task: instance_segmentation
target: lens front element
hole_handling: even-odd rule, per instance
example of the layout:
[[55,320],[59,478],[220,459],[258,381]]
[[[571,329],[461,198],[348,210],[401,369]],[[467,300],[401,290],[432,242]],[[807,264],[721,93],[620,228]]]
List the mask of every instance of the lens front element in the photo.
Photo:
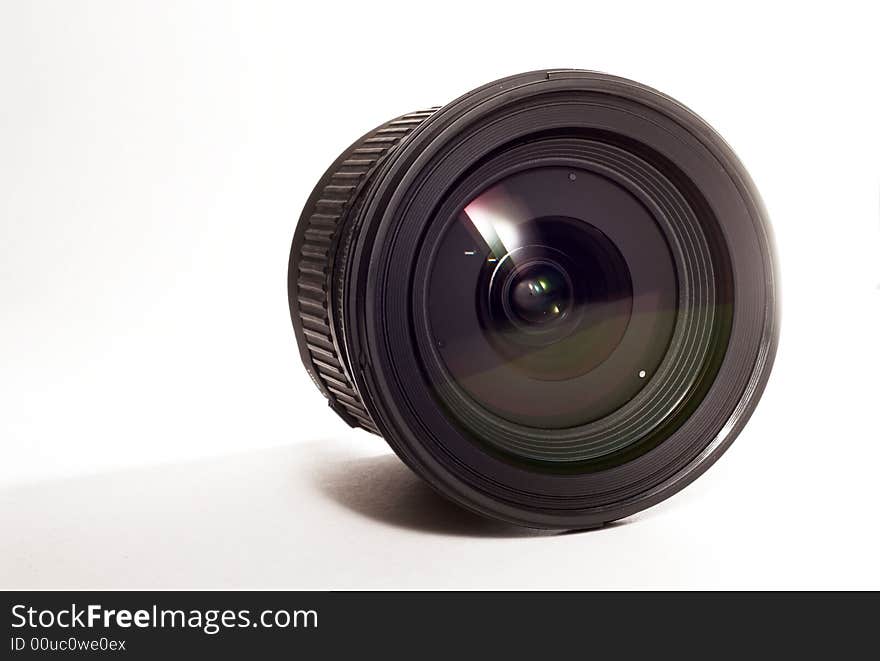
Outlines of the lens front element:
[[[645,385],[666,352],[676,318],[677,282],[673,261],[659,227],[645,207],[625,189],[606,178],[586,170],[569,167],[528,167],[506,176],[468,199],[446,224],[433,263],[428,302],[430,325],[446,371],[437,395],[450,402],[471,401],[469,409],[505,423],[540,429],[569,429],[601,419],[633,398]],[[555,455],[549,443],[539,454],[548,460]]]

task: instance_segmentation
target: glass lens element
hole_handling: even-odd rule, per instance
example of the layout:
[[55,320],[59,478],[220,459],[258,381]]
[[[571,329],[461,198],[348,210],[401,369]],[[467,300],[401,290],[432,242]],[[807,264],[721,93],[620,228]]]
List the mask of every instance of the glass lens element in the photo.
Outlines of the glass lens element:
[[597,421],[632,399],[645,385],[664,357],[676,320],[677,284],[674,264],[662,232],[648,210],[624,188],[601,175],[585,170],[545,165],[512,174],[474,196],[445,227],[432,262],[427,293],[428,325],[447,377],[435,387],[454,417],[462,397],[504,423],[544,429],[566,429]]
[[525,266],[510,280],[506,300],[509,300],[509,308],[517,320],[525,325],[539,328],[564,318],[571,306],[571,288],[568,277],[559,267],[551,262],[538,261]]

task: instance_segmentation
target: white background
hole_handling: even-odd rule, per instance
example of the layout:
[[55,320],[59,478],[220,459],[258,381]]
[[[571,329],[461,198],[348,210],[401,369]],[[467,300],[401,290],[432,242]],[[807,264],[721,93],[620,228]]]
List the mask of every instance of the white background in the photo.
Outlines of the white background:
[[[877,15],[868,3],[795,4],[747,3],[552,3],[530,3],[3,2],[0,13],[0,587],[555,588],[608,587],[880,587],[878,379],[880,375],[880,52]],[[776,369],[754,419],[724,458],[685,492],[623,523],[591,534],[534,534],[472,517],[441,501],[394,458],[380,439],[349,429],[332,414],[300,365],[286,306],[286,268],[290,240],[302,205],[324,168],[357,136],[393,116],[448,101],[482,83],[520,71],[555,67],[592,68],[639,80],[678,98],[714,125],[740,155],[761,190],[776,231],[783,279],[783,331]]]

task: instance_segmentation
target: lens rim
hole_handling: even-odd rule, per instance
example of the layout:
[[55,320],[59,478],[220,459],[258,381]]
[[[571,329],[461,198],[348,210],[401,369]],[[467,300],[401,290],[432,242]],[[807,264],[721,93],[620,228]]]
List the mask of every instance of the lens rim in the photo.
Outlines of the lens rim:
[[[766,383],[778,341],[779,318],[774,253],[768,220],[755,187],[733,152],[713,130],[684,106],[638,83],[597,73],[565,70],[535,72],[505,79],[481,88],[444,107],[417,129],[388,159],[364,200],[362,217],[380,219],[359,234],[351,259],[344,307],[346,327],[354,329],[346,343],[360,365],[353,373],[380,431],[403,460],[447,496],[473,510],[519,524],[555,528],[576,528],[602,524],[652,505],[679,490],[708,468],[729,446],[751,414]],[[687,178],[679,184],[696,188],[717,217],[730,256],[736,290],[730,343],[716,377],[701,403],[671,438],[631,463],[576,480],[527,474],[519,476],[521,488],[510,488],[501,465],[484,468],[476,455],[450,454],[433,423],[422,416],[426,407],[410,357],[401,360],[410,338],[407,288],[416,246],[425,224],[410,214],[415,196],[443,193],[432,169],[438,161],[462,151],[462,135],[474,139],[467,147],[476,155],[500,124],[504,116],[506,138],[525,138],[536,131],[571,127],[614,132],[647,146],[676,166]],[[541,126],[535,126],[538,109],[542,110]]]

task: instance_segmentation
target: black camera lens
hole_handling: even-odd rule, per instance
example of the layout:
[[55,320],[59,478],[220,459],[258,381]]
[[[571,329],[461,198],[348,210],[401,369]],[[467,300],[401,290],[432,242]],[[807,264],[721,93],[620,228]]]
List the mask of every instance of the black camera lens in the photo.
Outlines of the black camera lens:
[[486,85],[445,106],[402,116],[377,128],[353,144],[325,173],[306,205],[294,236],[289,273],[290,309],[303,363],[334,409],[348,423],[382,435],[404,462],[445,496],[476,512],[526,526],[569,529],[597,526],[657,503],[696,478],[730,445],[756,406],[772,365],[778,334],[776,275],[768,221],[753,183],[727,144],[697,116],[668,97],[631,81],[587,71],[555,70],[522,74]]

